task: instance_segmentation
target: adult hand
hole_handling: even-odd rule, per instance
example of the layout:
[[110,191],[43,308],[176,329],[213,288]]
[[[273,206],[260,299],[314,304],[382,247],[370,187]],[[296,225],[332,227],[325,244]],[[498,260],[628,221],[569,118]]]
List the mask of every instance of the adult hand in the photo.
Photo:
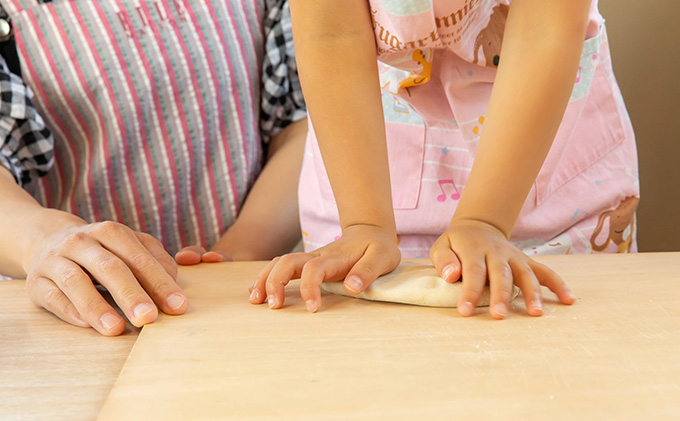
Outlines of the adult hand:
[[562,304],[572,304],[575,298],[559,275],[546,266],[531,259],[508,241],[502,232],[492,225],[477,220],[454,220],[447,231],[433,245],[430,252],[430,257],[441,277],[451,283],[458,281],[462,274],[463,290],[458,303],[458,311],[464,316],[470,316],[475,313],[475,309],[488,279],[490,286],[490,311],[493,318],[502,319],[507,315],[513,288],[513,283],[519,287],[523,294],[528,314],[535,316],[542,315],[541,285],[545,286],[555,293]]
[[275,309],[281,308],[284,303],[285,287],[292,279],[300,278],[300,292],[308,311],[317,312],[321,305],[321,292],[320,287],[322,282],[337,281],[344,279],[344,286],[351,294],[358,294],[369,286],[377,277],[393,270],[399,264],[401,257],[397,244],[396,234],[382,227],[366,225],[356,225],[345,229],[341,238],[336,241],[309,253],[294,253],[275,258],[265,267],[250,290],[250,303],[260,304],[267,300],[269,307]]
[[68,323],[83,327],[91,326],[103,335],[112,336],[121,334],[125,328],[125,321],[102,296],[95,286],[94,281],[106,288],[125,315],[133,325],[140,327],[156,320],[159,307],[164,313],[176,315],[184,313],[187,308],[187,298],[176,282],[177,269],[175,261],[164,249],[161,243],[150,235],[134,231],[124,225],[110,221],[90,224],[70,214],[47,208],[43,215],[54,228],[43,237],[32,242],[23,258],[23,266],[27,275],[27,291],[32,301]]

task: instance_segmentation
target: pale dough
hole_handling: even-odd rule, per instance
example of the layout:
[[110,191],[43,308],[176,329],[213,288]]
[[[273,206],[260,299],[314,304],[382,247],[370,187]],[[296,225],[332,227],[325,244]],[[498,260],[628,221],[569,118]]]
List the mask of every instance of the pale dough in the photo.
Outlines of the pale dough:
[[[344,287],[342,282],[324,282],[321,287],[324,291],[334,294],[359,298],[374,301],[391,302],[433,307],[457,307],[458,300],[462,290],[462,281],[451,284],[440,278],[434,266],[410,261],[403,261],[393,272],[380,277],[361,293],[357,295],[350,294]],[[477,306],[489,306],[489,287],[487,285]],[[519,293],[519,289],[514,285],[512,298],[514,299]]]

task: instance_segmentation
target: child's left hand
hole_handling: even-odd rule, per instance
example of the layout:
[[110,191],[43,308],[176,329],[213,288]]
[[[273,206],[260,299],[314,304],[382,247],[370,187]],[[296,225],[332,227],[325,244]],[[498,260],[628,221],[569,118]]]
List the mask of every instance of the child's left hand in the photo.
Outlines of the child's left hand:
[[189,246],[182,249],[175,254],[175,259],[178,265],[194,265],[200,263],[215,263],[231,261],[234,259],[227,253],[218,251],[206,251],[206,249],[200,246]]
[[534,316],[542,316],[542,302],[540,285],[546,286],[557,295],[562,304],[573,304],[575,298],[559,275],[546,266],[531,259],[508,241],[503,233],[491,224],[474,220],[454,220],[449,227],[448,231],[441,235],[431,248],[430,257],[441,277],[451,284],[461,279],[462,274],[463,292],[458,304],[458,310],[464,316],[474,315],[476,306],[488,278],[491,290],[490,307],[491,316],[501,320],[507,315],[509,302],[511,298],[513,284],[517,285],[523,293],[528,314]]

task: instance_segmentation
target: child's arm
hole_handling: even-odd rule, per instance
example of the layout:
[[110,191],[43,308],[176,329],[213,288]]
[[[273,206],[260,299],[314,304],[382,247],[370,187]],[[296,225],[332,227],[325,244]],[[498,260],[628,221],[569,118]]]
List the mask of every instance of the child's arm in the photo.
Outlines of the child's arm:
[[590,0],[514,0],[510,8],[501,54],[501,59],[472,172],[448,231],[432,248],[431,257],[440,273],[448,275],[448,281],[456,281],[463,273],[464,289],[459,308],[463,315],[472,315],[488,273],[492,290],[491,313],[500,318],[505,316],[513,281],[523,289],[529,314],[541,315],[540,282],[554,291],[563,303],[572,303],[573,299],[559,277],[548,269],[530,260],[507,242],[521,208],[547,154],[558,129],[572,90],[585,35]]
[[187,265],[203,262],[218,262],[228,260],[266,260],[291,251],[300,240],[300,231],[297,196],[297,190],[307,128],[307,119],[292,123],[271,139],[269,146],[266,164],[256,180],[235,223],[231,226],[209,252],[198,246],[187,247],[176,254],[178,264]]
[[284,286],[291,278],[301,275],[301,294],[311,312],[320,306],[320,285],[322,281],[343,279],[347,274],[346,287],[359,293],[380,275],[394,269],[400,260],[393,212],[375,44],[367,0],[321,1],[297,0],[290,2],[297,60],[304,94],[338,207],[343,234],[341,239],[311,254],[287,256],[276,261],[265,288],[266,276],[258,280],[253,289],[252,303],[262,303],[266,296],[271,307],[278,308],[283,304]]

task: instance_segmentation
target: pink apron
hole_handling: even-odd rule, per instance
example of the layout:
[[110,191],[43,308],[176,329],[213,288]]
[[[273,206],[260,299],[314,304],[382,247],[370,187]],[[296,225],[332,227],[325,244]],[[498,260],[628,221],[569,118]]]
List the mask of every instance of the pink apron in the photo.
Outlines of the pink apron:
[[[500,48],[510,1],[486,0],[370,0],[380,64],[383,107],[385,115],[394,207],[403,257],[427,257],[431,245],[448,226],[471,170],[500,56]],[[510,239],[528,254],[556,254],[636,251],[635,232],[635,212],[639,195],[637,159],[633,130],[613,74],[605,29],[594,0],[577,77],[565,115],[551,150],[528,196]],[[339,238],[340,230],[336,206],[313,130],[308,137],[299,191],[302,227],[306,250],[312,250]]]

